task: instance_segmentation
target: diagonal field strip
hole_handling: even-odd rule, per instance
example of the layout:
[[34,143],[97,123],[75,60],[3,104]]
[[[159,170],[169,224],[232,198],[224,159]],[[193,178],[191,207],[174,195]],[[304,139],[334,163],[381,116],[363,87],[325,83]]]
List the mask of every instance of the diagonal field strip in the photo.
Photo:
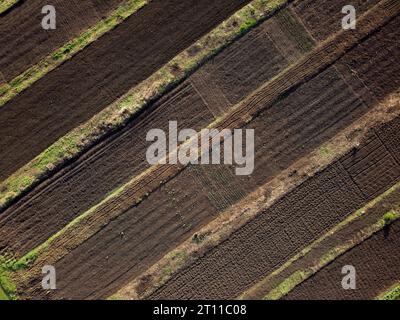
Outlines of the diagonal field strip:
[[[262,0],[255,0],[203,37],[186,50],[182,52],[150,77],[132,89],[119,99],[86,123],[75,129],[59,140],[25,166],[4,181],[0,183],[0,211],[12,201],[17,199],[55,171],[63,164],[82,153],[109,133],[122,127],[128,119],[147,107],[149,103],[169,90],[174,84],[184,80],[188,74],[199,68],[203,62],[215,55],[226,46],[251,29],[255,24],[248,25],[245,21],[262,21],[287,4],[287,0],[277,0],[263,4]],[[198,51],[196,55],[191,54],[193,47]],[[171,70],[182,70],[179,74]]]
[[0,7],[0,15],[4,13],[4,12],[8,10],[20,0],[1,0]]
[[106,33],[113,29],[141,8],[148,4],[152,0],[128,0],[116,9],[106,18],[98,22],[80,35],[68,42],[33,66],[29,68],[24,72],[12,80],[8,83],[5,83],[0,86],[0,107],[4,105],[18,94],[23,91],[51,71],[55,69],[67,60],[71,58],[90,44],[98,39]]
[[[352,232],[352,238],[324,252],[319,256],[319,260],[313,265],[297,271],[280,282],[276,287],[266,294],[264,299],[271,300],[279,299],[288,293],[297,285],[304,281],[341,255],[348,251],[371,236],[384,228],[387,224],[392,222],[400,217],[400,202],[391,202],[392,208],[388,208],[383,204],[389,199],[398,197],[400,190],[400,183],[397,184],[370,202],[362,208],[353,213],[322,236],[290,259],[279,268],[271,273],[254,286],[237,298],[242,299],[254,299],[254,292],[260,291],[265,286],[272,281],[297,261],[308,255],[327,239],[334,238],[336,234],[345,228],[351,227],[352,223],[365,219],[370,215],[376,215],[374,210],[378,208],[384,211],[378,219],[373,223],[356,232]],[[394,219],[389,222],[385,221],[385,216],[386,210],[390,210],[396,214]]]
[[4,291],[0,288],[0,300],[8,300],[8,298]]
[[[232,112],[226,115],[210,126],[219,128],[241,127],[246,123],[259,111],[268,106],[275,101],[285,92],[299,85],[304,81],[314,76],[345,54],[351,48],[364,39],[376,29],[388,22],[394,16],[398,13],[400,6],[388,0],[375,7],[360,19],[359,31],[348,37],[342,32],[331,38],[304,58],[300,62],[289,68],[282,75],[267,83],[243,102],[237,105]],[[180,166],[163,166],[159,165],[151,168],[119,190],[97,206],[83,215],[47,242],[21,260],[29,260],[33,257],[41,259],[39,252],[45,251],[51,259],[58,259],[95,233],[106,223],[120,214],[135,203],[139,203],[147,193],[151,192],[161,184],[175,175],[184,168]],[[382,16],[382,12],[388,14]],[[387,4],[394,5],[386,7]]]

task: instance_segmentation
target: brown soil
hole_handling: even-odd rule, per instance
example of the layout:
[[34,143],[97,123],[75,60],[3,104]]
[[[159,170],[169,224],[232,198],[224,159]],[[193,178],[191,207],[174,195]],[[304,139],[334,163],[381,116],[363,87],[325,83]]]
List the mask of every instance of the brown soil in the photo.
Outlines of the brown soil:
[[386,147],[396,159],[396,163],[400,163],[400,138],[397,133],[400,131],[400,123],[396,123],[398,124],[391,124],[385,125],[379,128],[378,132],[379,136],[384,136],[385,138],[385,145]]
[[[50,181],[37,188],[26,197],[5,211],[0,219],[0,251],[6,248],[18,256],[29,251],[66,225],[73,218],[97,203],[113,190],[148,167],[145,155],[148,144],[145,139],[147,132],[153,128],[167,129],[168,121],[177,120],[181,128],[201,129],[213,120],[212,114],[219,115],[231,105],[219,87],[226,87],[220,79],[219,86],[209,85],[224,72],[208,73],[216,63],[212,60],[166,97],[153,105],[142,115],[130,123],[126,128],[115,134],[75,163],[67,167]],[[272,42],[267,39],[265,26],[261,25],[232,46],[236,51],[248,50],[261,57],[270,56],[274,51],[279,59],[283,68],[287,62],[275,51]],[[263,60],[252,61],[253,55],[240,54],[238,60],[230,59],[233,51],[229,48],[221,53],[215,61],[224,61],[226,66],[232,65],[232,70],[225,79],[229,85],[234,78],[236,87],[240,87],[238,80],[242,71],[233,67],[239,63],[254,71],[265,68]],[[266,81],[282,68],[271,71],[258,73],[251,78],[252,82],[246,85],[250,88]],[[260,47],[258,42],[253,43],[254,39],[264,37],[265,45]],[[244,98],[245,90],[239,97]]]
[[326,39],[331,35],[341,30],[342,28],[342,18],[346,15],[342,14],[342,7],[350,4],[354,6],[358,17],[379,2],[379,0],[355,0],[350,2],[345,0],[326,1],[304,0],[299,1],[295,1],[293,5],[294,6],[294,10],[303,21],[306,26],[309,30],[313,37],[319,41],[322,41]]
[[[343,299],[347,300],[354,299],[360,300],[373,299],[384,290],[400,279],[400,257],[399,253],[400,231],[400,220],[387,228],[374,235],[370,238],[347,252],[290,292],[284,299],[291,300],[299,299],[316,300],[327,299],[331,300],[336,299]],[[343,290],[341,283],[344,276],[341,272],[344,265],[351,265],[355,267],[356,271],[356,290]]]
[[124,0],[113,0],[109,1],[101,0],[91,0],[87,1],[71,0],[56,0],[51,3],[56,9],[57,29],[50,31],[44,30],[41,26],[41,21],[44,16],[41,12],[43,6],[49,4],[48,1],[42,0],[25,1],[19,5],[5,15],[1,17],[0,32],[0,69],[8,82],[17,76],[68,41],[79,35],[83,31],[95,23],[112,10],[116,8]]
[[[343,166],[362,193],[366,199],[372,199],[383,192],[386,189],[392,185],[394,181],[400,177],[400,163],[394,157],[394,153],[390,152],[385,143],[382,143],[382,139],[379,134],[374,134],[366,144],[357,152],[350,154],[341,161]],[[384,171],[380,170],[383,165],[387,169]],[[378,175],[376,171],[380,171]],[[399,135],[395,134],[396,138]]]
[[[297,252],[316,239],[351,213],[363,206],[368,200],[353,181],[342,164],[352,157],[356,159],[357,155],[366,153],[364,146],[354,151],[304,183],[236,232],[227,240],[175,276],[154,294],[151,298],[158,299],[225,299],[234,298],[256,283],[260,278],[273,271]],[[380,176],[388,170],[387,162],[379,162],[375,169],[375,176],[369,178],[379,180]],[[397,128],[400,122],[400,117],[390,124]],[[393,177],[391,184],[397,182],[400,176]],[[380,136],[383,142],[387,141],[385,136]],[[377,190],[381,190],[381,185],[376,185]]]
[[138,12],[130,17],[112,31],[108,33],[30,87],[0,109],[0,147],[2,154],[0,161],[0,179],[4,179],[41,152],[56,140],[107,106],[164,64],[248,2],[247,0],[201,1],[165,1],[155,0]]
[[[302,55],[312,48],[312,40],[307,37],[307,33],[291,14],[289,9],[285,9],[278,14],[261,25],[258,29],[247,36],[241,39],[225,50],[224,54],[216,56],[203,70],[207,81],[211,81],[214,85],[218,86],[225,96],[232,104],[236,104],[258,87],[279,73],[289,65],[293,60],[297,61]],[[302,49],[298,43],[299,38],[306,38],[310,44],[306,49]],[[278,44],[275,38],[277,33],[283,35]],[[282,23],[283,18],[290,19],[290,23]],[[295,37],[291,34],[295,31],[297,35],[301,33],[302,37]]]
[[[173,247],[206,222],[214,217],[216,213],[230,206],[245,195],[248,190],[246,185],[241,185],[236,177],[224,167],[211,166],[190,168],[164,186],[172,192],[158,196],[158,191],[147,199],[136,209],[130,209],[62,260],[57,263],[57,271],[63,276],[62,285],[57,293],[47,298],[89,298],[104,297],[135,276],[147,266],[163,255],[163,251]],[[321,225],[312,226],[322,232],[329,226],[338,222],[338,218],[333,215],[337,209],[334,205],[335,197],[341,197],[343,190],[353,190],[352,194],[340,201],[341,206],[357,200],[352,208],[361,207],[362,197],[356,186],[348,178],[338,186],[336,181],[330,181],[330,187],[336,190],[331,196],[331,201],[324,200],[324,206],[318,206],[314,208],[315,204],[321,202],[319,198],[312,203],[309,197],[303,200],[319,214]],[[136,228],[142,227],[147,231],[143,234],[130,226],[132,219],[137,219],[133,212],[142,212],[151,220]],[[308,237],[304,222],[294,222],[292,234],[299,233],[298,244]],[[189,204],[191,199],[198,199],[199,193],[204,196],[201,205],[195,200],[194,206],[199,207],[201,211],[194,210]],[[142,248],[147,248],[148,252],[137,252],[129,246],[140,242]],[[172,219],[177,211],[182,215],[182,219],[175,222],[165,223],[164,219]],[[131,234],[126,243],[119,237],[120,229],[127,233]],[[87,283],[87,290],[77,290],[76,285],[83,282]],[[42,292],[38,290],[33,292],[25,292],[30,296],[42,296]],[[172,209],[166,204],[168,201],[182,203]],[[182,177],[187,175],[187,171],[192,171],[192,183]],[[117,253],[114,246],[126,246],[130,248]],[[152,224],[157,228],[157,232],[148,236],[147,230],[151,231]],[[320,186],[313,185],[303,193],[306,194]],[[173,234],[159,238],[163,234],[169,232],[171,228],[175,230]],[[298,198],[286,206],[283,211],[287,211]],[[319,184],[324,185],[333,178],[329,177]],[[329,213],[333,216],[332,220],[327,219],[324,215]],[[109,241],[105,234],[111,234],[113,239]],[[97,280],[104,275],[107,282]],[[287,212],[289,216],[295,213],[291,211]],[[178,195],[183,195],[183,199],[179,199]],[[324,212],[329,207],[332,211]],[[159,222],[165,224],[162,228]],[[76,278],[68,276],[73,274]],[[145,209],[148,205],[151,209]],[[302,194],[299,198],[306,196]]]

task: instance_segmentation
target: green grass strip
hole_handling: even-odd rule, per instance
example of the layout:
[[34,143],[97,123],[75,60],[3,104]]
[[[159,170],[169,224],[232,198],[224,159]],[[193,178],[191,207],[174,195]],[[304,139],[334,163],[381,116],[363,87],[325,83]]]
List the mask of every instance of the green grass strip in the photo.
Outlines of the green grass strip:
[[1,0],[0,3],[0,14],[6,11],[7,10],[19,1],[20,0]]
[[9,300],[8,296],[6,294],[0,285],[0,301]]
[[[148,102],[166,92],[171,86],[184,79],[192,72],[196,70],[203,62],[219,53],[224,48],[241,36],[249,31],[279,9],[287,4],[287,0],[275,0],[271,1],[259,0],[254,0],[194,44],[187,50],[181,53],[145,81],[132,89],[119,99],[86,123],[72,131],[60,139],[33,160],[4,181],[0,183],[0,208],[4,208],[12,201],[28,191],[35,185],[46,178],[49,173],[53,172],[55,167],[60,165],[85,151],[88,147],[103,135],[105,131],[118,128],[137,112],[148,106]],[[195,48],[197,53],[193,55],[189,49]],[[136,0],[128,3],[136,3],[136,9],[140,6]],[[141,6],[146,2],[141,0]],[[127,15],[126,10],[120,10]],[[130,7],[131,13],[134,8]],[[175,74],[178,68],[179,73]]]
[[400,300],[400,282],[398,282],[386,291],[378,296],[376,299],[377,300]]
[[9,82],[0,86],[0,108],[18,94],[29,87],[38,80],[83,49],[91,43],[100,38],[100,37],[114,28],[133,14],[150,2],[152,0],[128,0],[114,11],[109,16],[102,20],[101,20],[77,37],[67,43],[18,76]]

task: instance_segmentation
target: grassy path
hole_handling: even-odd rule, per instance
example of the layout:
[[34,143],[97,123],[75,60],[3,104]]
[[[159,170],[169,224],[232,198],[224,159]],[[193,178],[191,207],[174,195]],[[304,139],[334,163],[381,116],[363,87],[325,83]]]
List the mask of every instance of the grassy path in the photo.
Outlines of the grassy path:
[[1,14],[6,11],[20,0],[1,0],[0,5],[0,14]]

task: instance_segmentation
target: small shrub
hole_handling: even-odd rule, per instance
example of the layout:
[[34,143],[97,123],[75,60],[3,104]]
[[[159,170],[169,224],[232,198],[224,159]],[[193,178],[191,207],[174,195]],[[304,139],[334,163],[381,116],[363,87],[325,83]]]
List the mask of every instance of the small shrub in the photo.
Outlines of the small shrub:
[[383,217],[385,227],[386,226],[387,226],[397,219],[398,217],[398,215],[394,212],[393,211],[386,213]]
[[245,33],[250,29],[257,24],[257,21],[254,19],[250,19],[246,21],[240,26],[240,34],[244,34]]
[[205,240],[206,236],[205,234],[196,234],[192,237],[192,241],[197,244],[200,244]]

